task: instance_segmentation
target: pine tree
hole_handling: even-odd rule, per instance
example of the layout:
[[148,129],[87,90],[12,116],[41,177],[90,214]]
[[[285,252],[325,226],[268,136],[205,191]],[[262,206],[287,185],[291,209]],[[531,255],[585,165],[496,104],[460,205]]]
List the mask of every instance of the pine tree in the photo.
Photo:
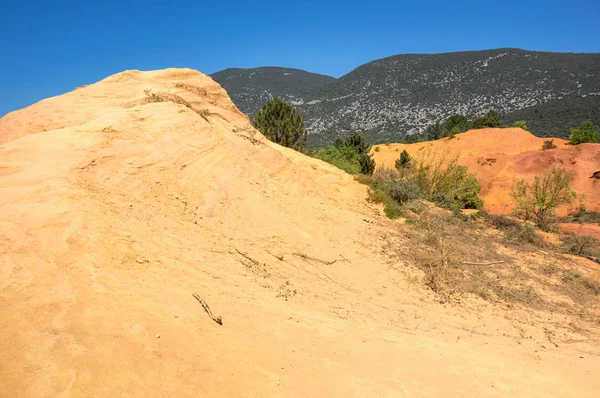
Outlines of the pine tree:
[[284,146],[292,148],[299,151],[303,150],[307,140],[307,136],[302,119],[294,107],[278,98],[266,102],[254,119],[253,126],[261,132],[266,137],[270,140]]
[[353,147],[356,151],[356,152],[360,154],[364,154],[368,153],[369,147],[370,147],[363,136],[359,132],[355,132],[344,139],[344,145],[348,147]]
[[411,158],[407,151],[403,150],[401,153],[400,157],[395,161],[395,168],[400,171],[402,169],[406,168],[410,166]]

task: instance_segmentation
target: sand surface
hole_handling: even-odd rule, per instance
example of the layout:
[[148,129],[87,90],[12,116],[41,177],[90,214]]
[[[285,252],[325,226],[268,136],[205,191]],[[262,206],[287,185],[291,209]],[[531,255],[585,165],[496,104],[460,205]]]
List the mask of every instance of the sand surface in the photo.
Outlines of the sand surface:
[[[0,397],[239,396],[541,397],[597,397],[600,390],[600,351],[594,336],[573,334],[556,326],[571,319],[554,319],[551,314],[530,312],[466,297],[459,303],[443,303],[419,282],[422,272],[390,255],[389,246],[401,247],[408,238],[400,225],[382,216],[380,208],[366,202],[366,188],[336,168],[264,140],[212,79],[192,70],[172,69],[150,72],[127,71],[58,97],[51,98],[0,118]],[[529,170],[536,153],[518,150],[484,169],[501,176],[503,170]],[[541,160],[577,151],[579,165],[595,160],[591,145],[538,153]],[[184,99],[191,107],[171,102],[150,103],[143,91],[148,90]],[[210,319],[191,293],[197,292],[223,320],[222,327]],[[492,198],[503,180],[491,179],[487,191]],[[522,265],[544,261],[543,255],[523,256]],[[196,111],[208,108],[210,116],[201,117]],[[466,143],[469,132],[454,142]],[[549,330],[557,345],[548,342]],[[598,191],[590,190],[590,202]]]

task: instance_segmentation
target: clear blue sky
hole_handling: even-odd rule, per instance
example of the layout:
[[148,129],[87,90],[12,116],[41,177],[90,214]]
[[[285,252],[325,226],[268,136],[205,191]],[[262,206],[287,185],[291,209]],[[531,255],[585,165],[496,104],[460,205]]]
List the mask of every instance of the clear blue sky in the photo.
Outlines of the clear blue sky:
[[47,97],[60,94],[126,69],[148,70],[169,67],[190,67],[208,74],[228,67],[287,66],[339,77],[365,62],[400,53],[431,53],[504,47],[516,47],[533,50],[577,52],[600,52],[600,0],[544,1],[511,0],[481,1],[355,1],[229,1],[175,0],[151,1],[27,1],[2,0],[0,11],[0,116]]

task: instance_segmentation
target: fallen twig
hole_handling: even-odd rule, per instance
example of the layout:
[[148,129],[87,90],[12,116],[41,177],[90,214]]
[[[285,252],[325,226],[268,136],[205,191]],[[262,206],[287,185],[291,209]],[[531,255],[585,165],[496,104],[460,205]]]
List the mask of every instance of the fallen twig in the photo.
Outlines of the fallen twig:
[[208,305],[198,294],[194,293],[193,292],[193,297],[197,299],[203,307],[211,319],[220,325],[222,325],[222,317],[220,316],[214,317]]
[[480,263],[478,262],[467,262],[463,261],[462,263],[466,265],[492,265],[496,264],[505,263],[505,261],[497,261]]
[[588,259],[597,263],[600,263],[600,259],[596,258],[592,256],[584,256]]
[[343,261],[347,259],[343,258],[342,260],[337,260],[327,261],[309,256],[303,253],[293,253],[291,254],[300,257],[305,260],[307,259],[319,262],[326,265],[331,265],[338,261]]
[[253,259],[246,254],[240,251],[236,248],[235,250],[241,255],[245,258],[247,259],[256,265],[259,265],[259,262]]

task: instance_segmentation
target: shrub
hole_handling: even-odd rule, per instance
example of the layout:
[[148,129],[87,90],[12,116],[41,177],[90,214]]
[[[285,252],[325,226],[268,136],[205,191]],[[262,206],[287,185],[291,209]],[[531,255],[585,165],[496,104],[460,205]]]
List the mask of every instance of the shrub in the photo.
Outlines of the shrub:
[[400,217],[404,214],[404,210],[401,205],[397,202],[393,200],[389,200],[385,202],[384,211],[387,217],[391,219],[395,219]]
[[565,252],[577,255],[587,255],[591,256],[597,254],[592,250],[599,246],[599,240],[592,236],[579,235],[571,233],[562,236],[561,239],[563,248]]
[[506,237],[510,241],[523,242],[533,244],[537,246],[543,245],[543,241],[538,237],[536,229],[534,225],[526,221],[523,225],[517,224],[517,226],[511,227],[507,227],[502,229]]
[[553,139],[549,139],[551,140],[545,140],[542,147],[542,150],[546,150],[558,148],[557,147],[553,142]]
[[467,166],[458,165],[458,157],[450,158],[440,155],[425,153],[415,161],[414,169],[420,185],[425,191],[427,198],[443,207],[460,209],[465,208],[477,209],[483,207],[483,202],[478,196],[481,188],[474,175],[468,172]]
[[357,174],[361,172],[360,155],[356,152],[354,148],[347,147],[342,145],[338,147],[332,145],[325,148],[321,148],[311,153],[311,156],[329,163],[345,171],[350,174]]
[[571,203],[576,196],[575,192],[571,190],[571,174],[564,169],[557,166],[547,170],[540,175],[535,176],[534,183],[528,184],[524,179],[516,180],[511,188],[510,196],[515,205],[515,212],[525,220],[533,219],[539,227],[546,228],[553,221],[556,210],[560,207]]
[[570,135],[571,133],[570,142],[573,145],[577,145],[583,143],[599,143],[599,135],[594,129],[593,123],[589,120],[588,120],[581,123],[578,128],[574,129],[570,129]]
[[528,131],[527,125],[526,122],[527,121],[521,120],[517,121],[512,125],[515,127],[520,128],[526,131]]
[[303,149],[306,143],[307,138],[307,134],[304,128],[304,124],[299,114],[294,107],[280,99],[276,98],[265,103],[254,119],[253,126],[270,140],[284,146],[292,148],[299,151]]
[[365,139],[360,134],[356,132],[344,139],[337,139],[334,145],[310,151],[309,154],[314,157],[325,161],[351,174],[356,174],[361,173],[367,175],[371,175],[375,168],[375,162],[369,154],[369,146]]

